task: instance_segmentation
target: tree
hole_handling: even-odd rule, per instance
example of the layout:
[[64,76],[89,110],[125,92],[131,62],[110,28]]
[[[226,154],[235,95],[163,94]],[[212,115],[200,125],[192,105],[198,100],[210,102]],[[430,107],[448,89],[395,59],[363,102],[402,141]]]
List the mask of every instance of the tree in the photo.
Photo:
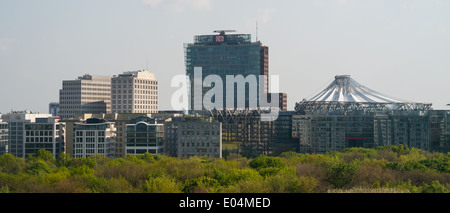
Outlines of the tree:
[[45,161],[39,159],[39,160],[34,161],[30,167],[27,171],[28,174],[35,175],[44,175],[52,172],[52,171]]
[[17,174],[18,173],[20,172],[23,167],[24,167],[25,163],[22,158],[19,159],[14,157],[12,154],[6,153],[2,155],[0,155],[0,172]]
[[68,167],[72,162],[72,158],[70,157],[71,156],[65,153],[61,153],[63,154],[60,154],[56,160],[56,165],[59,167]]
[[337,188],[341,188],[352,181],[353,176],[356,170],[356,167],[350,164],[342,163],[337,163],[333,165],[327,170],[326,176],[326,180],[335,187]]
[[433,180],[431,184],[424,184],[423,189],[422,187],[422,192],[425,193],[449,193],[450,191],[449,189],[448,189],[438,181],[436,179],[434,182]]
[[49,162],[53,162],[54,160],[53,154],[49,151],[44,149],[40,149],[39,151],[32,155],[32,158],[35,160],[41,160]]

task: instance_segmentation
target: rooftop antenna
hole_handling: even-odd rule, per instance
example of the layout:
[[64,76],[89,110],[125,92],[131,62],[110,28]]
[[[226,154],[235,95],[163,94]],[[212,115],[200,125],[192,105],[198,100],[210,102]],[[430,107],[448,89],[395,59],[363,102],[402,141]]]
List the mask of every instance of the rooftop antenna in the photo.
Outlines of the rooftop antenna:
[[146,69],[148,72],[148,57],[147,60],[147,69]]
[[256,41],[258,41],[258,23],[256,20]]

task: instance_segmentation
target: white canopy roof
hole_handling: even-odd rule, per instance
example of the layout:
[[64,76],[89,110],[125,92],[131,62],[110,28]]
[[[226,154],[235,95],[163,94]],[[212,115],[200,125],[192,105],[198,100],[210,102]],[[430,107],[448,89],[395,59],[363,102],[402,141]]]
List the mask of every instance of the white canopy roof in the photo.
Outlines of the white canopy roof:
[[308,101],[333,102],[347,102],[370,103],[405,103],[409,101],[407,101],[391,97],[378,92],[364,86],[360,84],[354,80],[348,75],[339,75],[334,77],[335,79],[328,87],[312,98]]

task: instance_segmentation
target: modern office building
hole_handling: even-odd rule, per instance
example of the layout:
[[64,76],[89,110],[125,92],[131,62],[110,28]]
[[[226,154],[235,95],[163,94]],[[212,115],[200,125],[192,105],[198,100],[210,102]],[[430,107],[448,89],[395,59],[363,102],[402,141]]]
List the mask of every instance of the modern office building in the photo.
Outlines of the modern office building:
[[298,151],[299,147],[298,140],[292,137],[292,117],[297,113],[293,111],[280,111],[276,120],[272,121],[261,121],[262,113],[265,111],[259,110],[214,110],[211,113],[215,120],[222,123],[223,158],[231,154],[239,154],[245,157],[253,158],[262,155],[276,156],[284,152],[293,151]]
[[153,114],[141,113],[128,113],[92,114],[88,113],[84,114],[77,114],[74,119],[62,120],[66,123],[67,129],[67,154],[70,154],[70,156],[74,156],[73,142],[73,128],[75,123],[81,122],[85,121],[90,118],[94,118],[106,120],[110,122],[114,122],[114,125],[116,129],[116,137],[115,142],[113,146],[111,158],[117,158],[124,157],[126,152],[125,150],[126,134],[126,125],[133,119],[140,117],[150,117],[154,119],[161,120],[165,120],[173,117],[177,117],[182,116],[182,112],[174,111],[162,111]]
[[61,154],[65,152],[65,124],[57,121],[60,119],[58,119],[53,116],[46,118],[36,118],[35,122],[31,123],[25,123],[24,126],[25,133],[24,138],[24,143],[25,149],[24,153],[26,157],[27,156],[37,153],[39,150],[44,149],[52,153],[55,159]]
[[63,119],[73,118],[76,114],[87,113],[111,113],[111,77],[87,74],[82,76],[81,76],[74,80],[64,80],[62,84],[62,88],[59,95],[59,101],[60,107],[59,112],[59,116]]
[[173,119],[165,124],[165,134],[166,140],[165,153],[170,156],[181,158],[188,158],[194,156],[208,156],[214,158],[222,158],[222,124],[219,122],[210,118],[194,117],[187,116]]
[[158,122],[157,120],[146,116],[142,116],[131,120],[126,126],[126,155],[140,155],[145,153],[149,153],[154,155],[159,154],[163,154],[164,150],[164,139],[165,141],[164,132],[164,126],[163,121]]
[[154,74],[144,70],[140,70],[138,71],[131,71],[115,76],[111,79],[111,95],[112,113],[158,113],[158,81],[155,77]]
[[374,120],[374,138],[376,145],[398,145],[402,144],[410,147],[414,147],[434,152],[450,152],[450,110],[430,110],[421,112],[393,111],[383,114],[375,115]]
[[43,114],[33,113],[29,111],[14,111],[10,113],[2,115],[3,120],[8,123],[8,152],[17,157],[24,158],[30,154],[36,153],[38,150],[43,149],[50,151],[55,157],[65,151],[65,124],[57,121],[59,120],[50,114]]
[[85,158],[94,155],[103,155],[111,158],[113,153],[113,146],[115,142],[116,138],[116,129],[114,125],[114,122],[110,122],[103,119],[90,118],[85,121],[75,123],[74,126],[73,136],[74,142],[73,140],[74,153],[73,157],[78,158]]
[[361,147],[372,148],[376,146],[401,144],[429,150],[430,144],[430,136],[428,128],[432,126],[430,120],[426,115],[432,113],[431,104],[412,102],[388,96],[368,88],[355,81],[347,75],[338,75],[328,87],[310,99],[305,99],[295,105],[295,109],[298,114],[293,116],[292,127],[292,135],[300,143],[300,152],[311,153],[311,152],[320,153],[352,147]]
[[[269,74],[269,66],[268,47],[262,45],[261,41],[251,42],[251,34],[225,34],[231,31],[221,30],[215,32],[220,34],[210,35],[198,35],[194,36],[194,42],[185,44],[185,57],[186,73],[189,77],[190,87],[188,87],[190,112],[202,112],[205,108],[200,109],[195,106],[202,102],[205,94],[210,90],[216,86],[214,85],[209,86],[200,85],[207,76],[216,75],[221,78],[223,87],[224,88],[222,98],[211,97],[211,102],[221,105],[217,109],[231,108],[235,109],[239,108],[246,109],[255,109],[259,107],[266,107],[260,105],[259,88],[259,76],[263,75],[267,77]],[[248,83],[242,84],[233,84],[234,80],[227,81],[227,76],[235,77],[240,75]],[[229,103],[231,107],[227,107],[227,94],[233,94],[234,98],[228,97],[230,100],[234,101],[234,105]],[[263,83],[264,87],[264,93],[268,92],[268,82]],[[202,75],[195,76],[196,71],[201,68]],[[199,95],[195,96],[198,86],[202,88]],[[238,95],[245,95],[245,99],[238,99]],[[250,83],[254,83],[256,88],[249,87]],[[238,101],[245,105],[241,108]],[[233,85],[227,88],[227,82]],[[252,77],[255,77],[253,82]]]
[[3,121],[1,117],[3,116],[0,113],[0,155],[1,155],[8,152],[8,123]]

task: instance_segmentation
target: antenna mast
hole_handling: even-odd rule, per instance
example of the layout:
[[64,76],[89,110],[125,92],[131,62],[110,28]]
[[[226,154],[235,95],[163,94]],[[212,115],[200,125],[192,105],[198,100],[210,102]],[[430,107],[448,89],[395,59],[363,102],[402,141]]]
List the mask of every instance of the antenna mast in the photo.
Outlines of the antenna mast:
[[258,41],[258,23],[256,20],[256,41]]

